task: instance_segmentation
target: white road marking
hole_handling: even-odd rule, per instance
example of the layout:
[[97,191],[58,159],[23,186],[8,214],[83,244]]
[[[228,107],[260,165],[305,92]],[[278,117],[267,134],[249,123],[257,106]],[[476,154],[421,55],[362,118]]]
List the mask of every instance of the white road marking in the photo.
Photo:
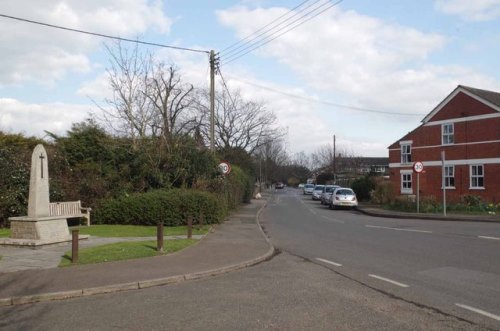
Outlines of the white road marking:
[[464,309],[469,310],[471,311],[496,320],[499,321],[500,321],[500,316],[484,311],[476,308],[461,304],[457,303],[456,302],[456,306],[460,307]]
[[369,274],[368,276],[384,281],[388,282],[395,285],[406,288],[410,286],[390,279],[379,276],[373,274]]
[[329,264],[339,267],[343,266],[341,265],[343,264],[341,264],[334,262],[324,259],[320,258],[316,258],[316,260]]
[[365,225],[366,227],[373,228],[387,229],[391,230],[402,231],[410,232],[427,233],[432,233],[432,231],[422,230],[408,229],[396,228],[379,226],[369,225]]
[[478,236],[478,238],[485,239],[496,240],[500,240],[500,238],[496,237],[484,236]]

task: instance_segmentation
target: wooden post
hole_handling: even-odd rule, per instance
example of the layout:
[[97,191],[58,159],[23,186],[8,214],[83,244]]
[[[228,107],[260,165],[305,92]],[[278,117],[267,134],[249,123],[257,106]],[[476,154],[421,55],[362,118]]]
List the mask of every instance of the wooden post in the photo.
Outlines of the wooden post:
[[157,251],[159,252],[163,252],[164,250],[164,226],[162,222],[161,222],[157,224]]
[[79,231],[77,228],[76,230],[72,230],[72,255],[71,259],[73,264],[74,264],[78,263],[78,259],[79,241]]
[[190,239],[192,238],[192,226],[193,220],[192,216],[188,216],[187,223],[188,232],[187,233],[187,238]]

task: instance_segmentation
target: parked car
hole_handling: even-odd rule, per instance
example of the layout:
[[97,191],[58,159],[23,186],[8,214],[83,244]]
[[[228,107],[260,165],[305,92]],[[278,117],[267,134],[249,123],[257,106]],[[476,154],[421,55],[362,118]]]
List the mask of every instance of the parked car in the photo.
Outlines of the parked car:
[[313,190],[312,195],[312,200],[320,200],[322,192],[323,192],[324,185],[316,185]]
[[357,198],[355,193],[352,189],[339,187],[334,190],[330,198],[329,203],[329,209],[335,209],[339,207],[355,208],[358,204]]
[[313,191],[315,186],[314,184],[305,184],[303,190],[303,194],[306,195],[312,194]]
[[305,184],[301,183],[298,185],[298,188],[304,188]]
[[328,205],[329,203],[330,198],[334,189],[341,187],[338,185],[326,185],[324,188],[320,198],[321,202],[321,204]]
[[281,182],[279,182],[275,184],[275,188],[278,189],[284,189],[285,185]]

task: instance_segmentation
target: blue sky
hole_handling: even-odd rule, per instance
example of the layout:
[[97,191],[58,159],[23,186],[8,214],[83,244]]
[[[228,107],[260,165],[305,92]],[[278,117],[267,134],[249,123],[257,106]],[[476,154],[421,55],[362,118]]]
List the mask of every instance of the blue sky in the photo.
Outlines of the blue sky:
[[[459,84],[500,92],[500,0],[373,1],[363,0],[345,0],[336,6],[253,52],[226,64],[227,53],[221,52],[222,73],[231,89],[239,89],[245,98],[260,101],[275,112],[283,130],[287,131],[286,143],[289,153],[311,152],[331,143],[335,133],[339,150],[359,156],[387,156],[387,146],[418,126],[421,119]],[[92,101],[101,102],[108,93],[104,74],[107,62],[102,39],[0,18],[2,62],[0,69],[0,131],[42,136],[44,130],[62,134],[74,124],[99,111]],[[135,0],[78,1],[52,0],[4,0],[0,6],[0,14],[8,15],[100,33],[164,44],[193,48],[220,51],[300,4],[302,1],[203,1],[181,0],[159,1]],[[203,54],[150,49],[178,66],[185,80],[199,86],[207,86],[208,58]],[[362,111],[312,102],[308,99],[366,109]]]

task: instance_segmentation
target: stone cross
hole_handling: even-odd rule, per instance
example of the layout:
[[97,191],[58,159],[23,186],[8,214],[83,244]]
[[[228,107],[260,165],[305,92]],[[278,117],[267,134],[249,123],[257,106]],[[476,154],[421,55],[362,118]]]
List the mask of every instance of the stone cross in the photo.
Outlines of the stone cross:
[[38,144],[35,148],[32,155],[30,178],[28,208],[28,217],[33,218],[45,217],[49,216],[49,176],[47,154],[42,144]]

